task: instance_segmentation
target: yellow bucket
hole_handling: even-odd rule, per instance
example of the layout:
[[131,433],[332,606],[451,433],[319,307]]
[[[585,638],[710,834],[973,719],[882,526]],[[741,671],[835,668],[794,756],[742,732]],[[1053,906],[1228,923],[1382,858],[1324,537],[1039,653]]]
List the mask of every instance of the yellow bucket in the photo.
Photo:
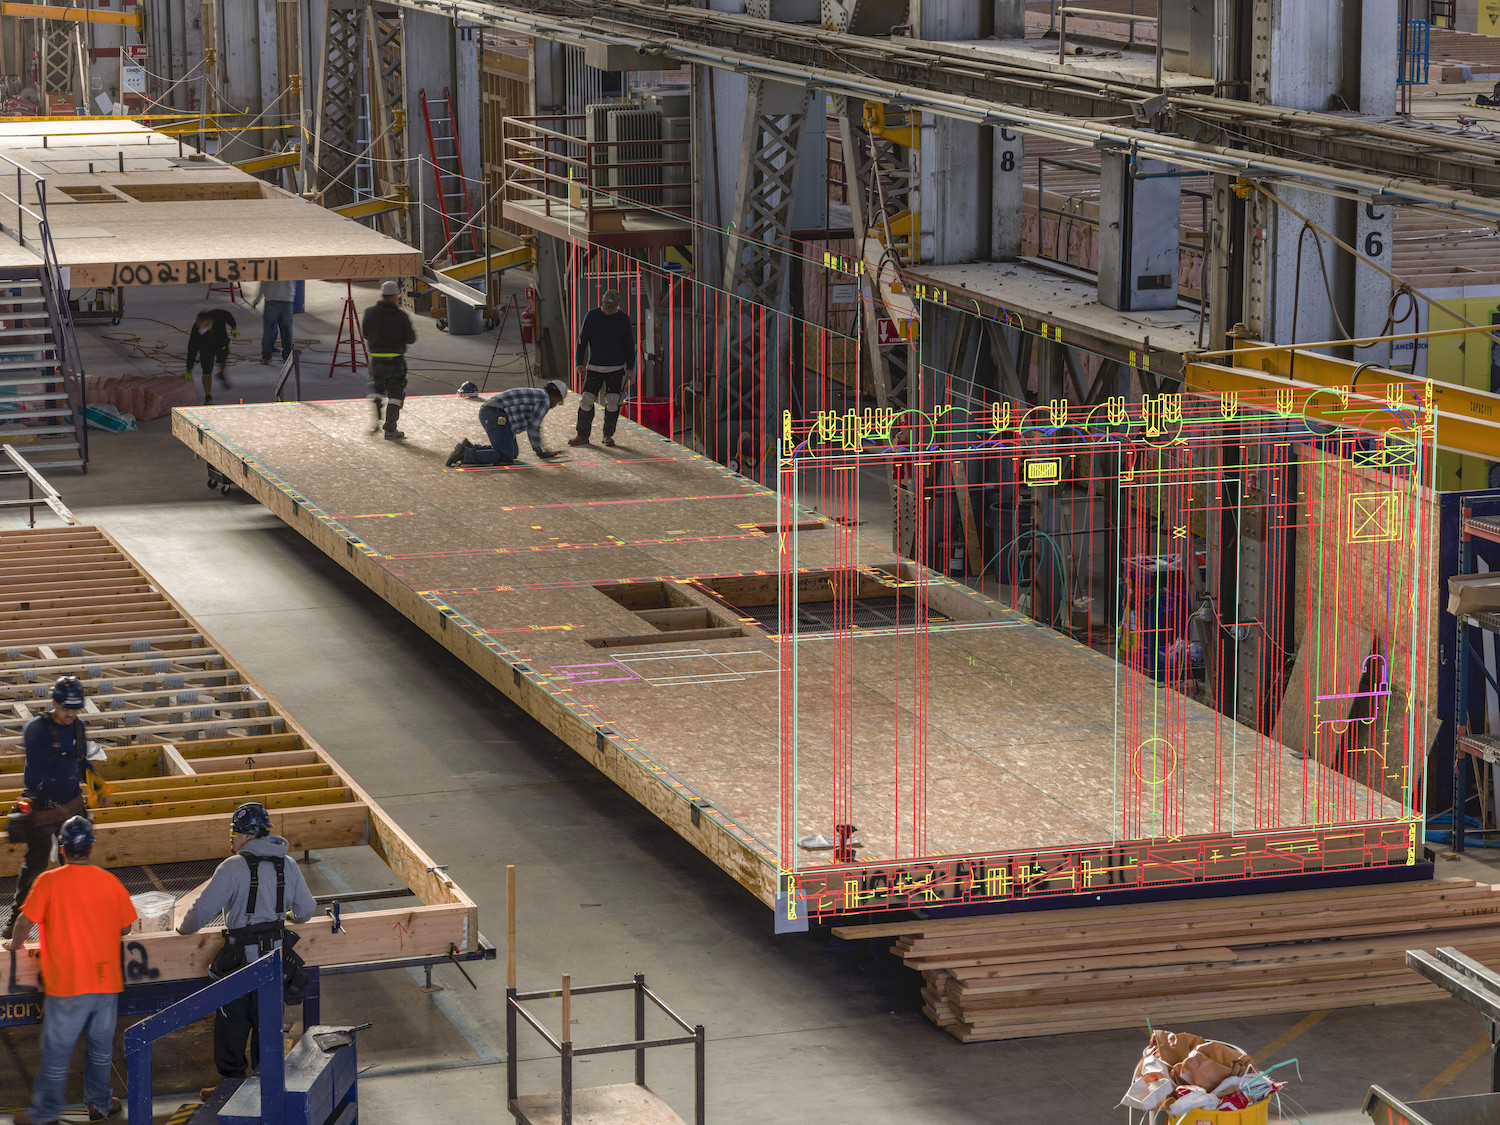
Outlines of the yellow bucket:
[[1169,1125],[1267,1125],[1270,1097],[1241,1110],[1192,1110],[1180,1116],[1167,1115]]

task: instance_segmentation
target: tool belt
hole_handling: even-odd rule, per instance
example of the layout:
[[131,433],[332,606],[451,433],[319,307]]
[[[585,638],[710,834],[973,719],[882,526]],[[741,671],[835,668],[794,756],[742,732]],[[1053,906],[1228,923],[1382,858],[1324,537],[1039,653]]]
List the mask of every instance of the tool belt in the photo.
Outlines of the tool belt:
[[284,890],[285,886],[284,858],[261,857],[240,853],[249,868],[250,883],[246,906],[246,913],[255,912],[259,889],[259,869],[262,862],[271,863],[276,871],[276,917],[270,921],[223,929],[224,943],[210,964],[207,975],[217,981],[250,963],[246,946],[256,945],[259,955],[264,955],[280,941],[282,954],[284,993],[289,1000],[298,1000],[309,986],[310,978],[305,969],[305,961],[293,951],[301,936],[285,926]]
[[87,812],[82,793],[66,803],[58,804],[30,791],[23,791],[21,799],[8,814],[6,820],[7,835],[11,844],[28,845],[48,841],[67,818]]

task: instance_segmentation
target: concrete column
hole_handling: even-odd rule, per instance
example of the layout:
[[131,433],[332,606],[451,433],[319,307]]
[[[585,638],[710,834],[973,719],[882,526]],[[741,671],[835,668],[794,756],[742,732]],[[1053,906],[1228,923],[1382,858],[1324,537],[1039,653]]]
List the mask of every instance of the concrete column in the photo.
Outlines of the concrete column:
[[[561,278],[566,274],[567,247],[565,243],[546,235],[538,235],[536,274],[539,299],[538,330],[540,334],[538,349],[545,378],[568,378],[572,366],[568,363],[570,346],[565,303],[562,298]],[[528,113],[533,116],[562,110],[566,103],[566,65],[563,45],[541,39],[532,39],[532,102]]]
[[[451,89],[453,102],[452,107],[459,139],[459,150],[465,175],[469,178],[465,185],[471,216],[480,214],[486,202],[482,180],[481,139],[481,88],[479,50],[480,39],[478,25],[455,27],[454,48],[454,71]],[[481,245],[484,238],[484,219],[480,218],[475,228],[477,245]]]
[[991,213],[993,217],[989,257],[994,260],[1014,260],[1020,256],[1023,224],[1023,187],[1024,134],[1003,128],[993,130],[991,170]]
[[[980,260],[989,256],[989,225],[985,217],[991,210],[990,163],[985,150],[990,148],[990,130],[974,124],[924,114],[917,195],[922,230],[921,261],[939,264]],[[938,41],[976,39],[981,34],[981,7],[967,0],[911,0],[911,21],[914,33],[921,39]]]
[[1395,112],[1397,93],[1397,67],[1399,0],[1363,0],[1358,6],[1361,16],[1358,41],[1360,45],[1358,101],[1356,107],[1360,113],[1375,115],[1389,115]]
[[[1394,283],[1372,265],[1356,258],[1352,267],[1353,323],[1349,326],[1356,336],[1382,335],[1387,320]],[[1373,263],[1389,271],[1392,267],[1393,208],[1381,204],[1345,201],[1345,209],[1352,212],[1353,245]],[[1353,359],[1389,367],[1393,347],[1387,342],[1353,350]]]
[[[407,126],[405,130],[406,154],[409,160],[411,192],[424,205],[415,211],[411,229],[414,243],[426,258],[435,255],[445,242],[426,128],[421,109],[421,92],[425,90],[429,99],[442,99],[444,86],[452,88],[455,77],[453,24],[447,17],[407,9],[403,13],[403,53],[402,66]],[[440,106],[438,116],[445,115]]]
[[1025,0],[993,0],[992,18],[993,25],[989,32],[997,39],[1013,39],[1025,38]]
[[[1302,236],[1304,222],[1282,208],[1275,208],[1268,229],[1268,244],[1272,252],[1270,296],[1265,323],[1269,339],[1282,343],[1340,338],[1327,292],[1331,288],[1335,301],[1346,309],[1338,282],[1340,259],[1348,256],[1313,230]],[[1280,185],[1276,192],[1288,205],[1326,231],[1338,230],[1338,200],[1334,197]],[[1299,285],[1298,240],[1303,241]],[[1322,242],[1322,261],[1318,252],[1318,240]],[[1323,270],[1329,271],[1326,286]]]

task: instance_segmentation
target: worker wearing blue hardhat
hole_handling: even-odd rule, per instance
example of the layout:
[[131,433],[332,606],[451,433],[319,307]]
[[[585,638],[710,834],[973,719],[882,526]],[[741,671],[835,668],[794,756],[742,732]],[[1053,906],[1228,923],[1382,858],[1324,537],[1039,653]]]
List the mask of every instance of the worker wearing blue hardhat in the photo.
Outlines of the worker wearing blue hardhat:
[[[287,920],[304,921],[316,914],[318,908],[295,861],[288,858],[289,841],[274,833],[270,814],[262,803],[248,802],[236,807],[230,819],[230,857],[224,860],[183,917],[176,932],[192,934],[223,912],[225,917],[224,945],[210,966],[209,975],[219,978],[281,946],[289,991],[295,992],[291,981],[302,962],[290,949],[297,935],[284,927]],[[260,1049],[254,993],[228,1003],[216,1011],[213,1034],[215,1066],[222,1078],[241,1077],[258,1064]]]
[[59,867],[43,873],[34,881],[17,926],[5,946],[14,952],[22,948],[34,922],[42,928],[37,954],[46,991],[40,1047],[41,1053],[29,1107],[15,1114],[18,1125],[49,1125],[61,1117],[71,1056],[80,1035],[86,1039],[84,1090],[89,1120],[102,1120],[120,1115],[122,1102],[111,1093],[112,1057],[119,996],[123,989],[120,941],[138,918],[127,890],[116,876],[90,863],[97,834],[87,815],[73,815],[57,830]]
[[79,715],[85,705],[84,687],[78,677],[65,675],[55,680],[50,689],[51,710],[32,719],[24,727],[22,741],[25,758],[22,794],[16,808],[25,818],[13,822],[12,837],[14,843],[21,832],[28,847],[17,880],[10,916],[0,929],[0,938],[9,938],[31,886],[51,861],[55,837],[59,826],[69,817],[85,811],[84,787],[90,778],[86,732]]

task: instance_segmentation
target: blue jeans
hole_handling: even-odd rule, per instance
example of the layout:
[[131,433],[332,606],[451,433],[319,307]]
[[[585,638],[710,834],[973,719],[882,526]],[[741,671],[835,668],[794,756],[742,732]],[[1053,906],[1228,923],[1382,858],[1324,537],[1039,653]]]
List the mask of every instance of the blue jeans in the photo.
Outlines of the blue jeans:
[[269,361],[275,348],[278,332],[280,336],[282,360],[290,357],[293,346],[293,301],[266,300],[264,305],[263,318],[263,336],[261,344],[261,358]]
[[518,443],[515,435],[499,409],[486,405],[479,409],[479,420],[489,439],[489,446],[471,446],[464,449],[463,464],[490,465],[513,462],[518,454]]
[[40,1065],[33,1089],[30,1116],[37,1122],[51,1122],[59,1118],[64,1106],[65,1086],[72,1054],[80,1034],[86,1036],[86,1057],[84,1089],[86,1100],[107,1110],[111,1101],[111,1066],[119,993],[92,993],[69,997],[46,997],[40,1044]]

